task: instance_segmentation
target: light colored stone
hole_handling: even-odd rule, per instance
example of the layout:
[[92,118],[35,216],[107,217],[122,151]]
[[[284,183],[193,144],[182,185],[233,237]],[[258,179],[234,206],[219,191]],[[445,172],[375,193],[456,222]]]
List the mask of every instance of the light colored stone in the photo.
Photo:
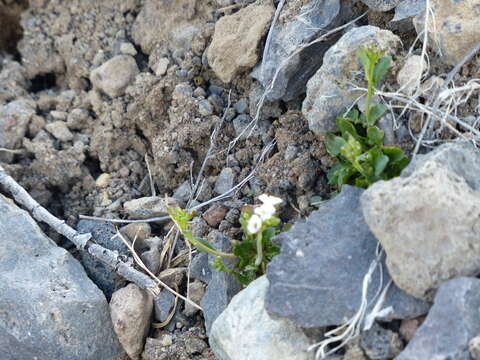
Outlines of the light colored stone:
[[63,121],[54,121],[56,122],[48,123],[45,127],[47,131],[51,133],[54,137],[61,141],[65,142],[70,141],[73,139],[73,135],[69,129],[68,130],[67,124]]
[[401,1],[402,0],[360,0],[364,3],[371,9],[375,11],[379,11],[383,12],[388,11],[396,7]]
[[480,360],[480,336],[475,336],[477,337],[472,338],[469,343],[469,348],[470,356],[471,354],[473,360]]
[[132,44],[128,42],[125,42],[120,45],[120,51],[122,54],[134,56],[137,55],[137,51],[133,45],[134,44]]
[[386,252],[388,269],[395,283],[409,294],[421,298],[430,298],[435,290],[444,282],[455,277],[477,275],[480,271],[480,243],[478,239],[480,230],[480,151],[467,143],[453,143],[441,146],[418,160],[403,171],[402,176],[386,182],[381,181],[371,186],[362,196],[361,201],[365,219],[374,234]]
[[[429,46],[433,46],[442,59],[446,64],[453,65],[457,64],[480,40],[480,8],[478,0],[431,0],[429,4],[432,12],[428,22],[429,36]],[[425,21],[425,10],[414,18],[414,24],[418,33],[423,32]]]
[[[20,145],[27,131],[29,122],[35,114],[35,102],[25,99],[19,99],[10,102],[4,106],[0,106],[0,147],[12,149]],[[1,155],[0,159],[2,159]]]
[[310,129],[317,134],[322,134],[336,129],[335,119],[349,108],[362,93],[350,90],[352,81],[361,84],[363,80],[363,68],[356,54],[357,50],[366,46],[373,45],[391,55],[400,43],[400,39],[390,31],[371,26],[361,26],[350,30],[333,46],[325,54],[323,64],[314,76],[307,82],[307,95],[302,106],[302,111],[308,121]]
[[270,23],[274,12],[274,8],[271,0],[258,0],[258,1],[242,9],[234,14],[222,17],[216,24],[214,36],[207,53],[209,64],[216,74],[223,82],[228,83],[238,74],[254,67],[258,60],[258,46]]
[[[201,281],[195,280],[195,281],[189,284],[189,293],[190,299],[195,303],[199,305],[205,293],[205,286]],[[185,303],[185,308],[183,312],[186,316],[192,316],[200,310],[189,303]]]
[[162,76],[166,74],[168,67],[168,66],[170,62],[168,58],[164,57],[165,58],[160,58],[153,68],[154,72],[157,76]]
[[169,206],[174,207],[176,206],[176,201],[172,198],[165,198],[157,196],[153,197],[145,197],[128,201],[124,203],[124,209],[128,215],[133,218],[144,219],[152,217],[163,216],[167,215],[167,210]]
[[217,317],[212,326],[209,341],[212,349],[219,360],[313,360],[315,354],[306,351],[310,344],[309,340],[300,328],[290,321],[282,318],[275,319],[270,317],[264,308],[268,282],[266,276],[262,276],[236,295],[225,310]]
[[401,91],[407,94],[412,94],[415,90],[417,86],[420,86],[421,77],[423,72],[427,65],[422,56],[416,55],[410,55],[406,60],[404,65],[397,75],[397,81],[401,88]]
[[132,56],[126,55],[118,55],[109,60],[91,72],[90,79],[94,87],[101,90],[109,96],[113,98],[123,95],[126,87],[132,83],[139,72],[139,70],[135,60]]
[[120,342],[127,353],[133,359],[138,359],[143,349],[146,337],[148,333],[153,307],[153,300],[150,294],[144,290],[141,289],[136,285],[132,283],[127,286],[113,293],[110,303],[110,310],[114,328]]
[[96,179],[95,183],[98,188],[104,188],[108,187],[109,181],[111,177],[111,175],[107,173],[103,173]]

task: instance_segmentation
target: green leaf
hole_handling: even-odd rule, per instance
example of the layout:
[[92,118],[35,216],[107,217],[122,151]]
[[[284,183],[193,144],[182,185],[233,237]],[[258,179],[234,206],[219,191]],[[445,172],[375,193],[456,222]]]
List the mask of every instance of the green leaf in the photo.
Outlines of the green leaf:
[[373,146],[378,145],[383,145],[384,133],[384,131],[379,128],[375,126],[372,126],[367,129],[367,136],[368,144]]
[[356,158],[362,153],[362,148],[361,143],[352,136],[353,135],[348,134],[348,139],[347,143],[343,146],[342,146],[339,153],[351,162],[354,163]]
[[404,153],[403,150],[397,147],[389,146],[382,146],[381,150],[382,148],[383,153],[389,157],[391,162],[394,163],[406,157]]
[[376,64],[374,70],[373,83],[376,88],[383,80],[390,66],[392,60],[390,56],[383,56]]
[[325,140],[325,143],[327,151],[333,156],[335,156],[335,157],[339,155],[342,147],[346,144],[346,141],[342,138],[333,134],[334,133],[327,133]]
[[[202,244],[206,247],[212,250],[216,250],[215,247],[214,247],[204,239],[197,237],[196,236],[195,240]],[[195,247],[200,251],[205,252],[208,252],[199,247]]]
[[337,117],[336,122],[337,127],[342,134],[342,137],[347,138],[348,138],[348,134],[349,134],[355,137],[358,137],[358,135],[354,125],[346,118],[338,118]]
[[383,116],[388,109],[385,105],[381,104],[376,104],[370,108],[369,117],[367,120],[367,125],[371,126],[375,125],[378,120]]
[[359,120],[360,114],[360,112],[356,109],[352,109],[347,113],[345,117],[354,120]]
[[377,179],[380,176],[387,166],[389,160],[388,156],[384,155],[379,149],[375,149],[375,150],[373,154],[373,159],[374,175]]
[[368,81],[367,75],[371,66],[371,62],[370,58],[368,54],[368,50],[365,48],[359,48],[357,51],[357,56],[362,64],[364,68],[364,71],[366,75],[366,78],[364,78]]

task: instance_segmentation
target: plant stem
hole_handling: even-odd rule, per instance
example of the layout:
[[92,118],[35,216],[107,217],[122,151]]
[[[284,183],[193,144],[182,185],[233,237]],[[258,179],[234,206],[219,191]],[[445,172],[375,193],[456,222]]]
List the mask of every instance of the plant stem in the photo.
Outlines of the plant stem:
[[258,266],[262,263],[263,259],[263,251],[262,236],[262,232],[259,232],[257,235],[256,243],[257,249],[257,257],[256,255],[255,265]]
[[373,78],[374,74],[374,63],[373,66],[371,65],[369,70],[368,71],[368,77],[367,81],[368,83],[367,98],[365,108],[365,116],[367,124],[368,125],[370,121],[370,112],[371,104],[374,93]]

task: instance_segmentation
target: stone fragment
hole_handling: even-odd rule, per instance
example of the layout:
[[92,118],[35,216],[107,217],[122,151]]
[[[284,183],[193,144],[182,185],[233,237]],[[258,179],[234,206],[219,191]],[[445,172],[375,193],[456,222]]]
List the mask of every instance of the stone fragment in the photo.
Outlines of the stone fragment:
[[356,54],[357,50],[366,46],[373,45],[389,54],[393,54],[400,43],[400,39],[390,31],[371,26],[361,26],[350,30],[333,46],[325,54],[323,64],[313,77],[307,82],[307,94],[302,106],[302,111],[308,122],[310,130],[317,134],[322,134],[336,129],[335,119],[346,111],[362,93],[351,90],[352,82],[361,83],[363,79],[363,68]]
[[221,170],[220,174],[219,174],[215,184],[214,191],[218,194],[222,194],[230,190],[231,190],[234,185],[235,175],[234,171],[232,168],[226,167]]
[[132,83],[139,72],[139,70],[135,60],[132,56],[126,55],[118,55],[109,60],[91,72],[90,79],[94,87],[102,91],[112,98],[113,98],[123,95],[126,87]]
[[417,331],[413,339],[395,360],[402,360],[448,359],[457,360],[470,360],[469,340],[480,333],[480,292],[480,279],[461,277],[449,281],[440,286],[436,294],[433,305],[424,322]]
[[417,330],[424,320],[426,318],[423,316],[415,318],[402,320],[400,326],[399,330],[400,334],[405,340],[405,341],[410,342],[411,340],[414,336]]
[[45,235],[28,213],[20,209],[10,200],[0,195],[0,229],[2,245],[0,249],[0,347],[2,360],[59,359],[82,359],[86,360],[105,359],[120,359],[124,353],[114,332],[105,297],[89,278],[78,261],[64,249],[56,246],[54,242]]
[[108,187],[109,181],[111,177],[111,175],[107,173],[103,173],[96,179],[95,184],[98,188],[104,188]]
[[204,218],[208,225],[209,225],[216,228],[225,217],[226,216],[227,210],[222,204],[216,203],[215,203],[201,216]]
[[243,360],[247,359],[264,360],[313,360],[314,356],[312,352],[307,352],[310,342],[302,330],[289,320],[280,318],[272,318],[265,309],[265,299],[267,295],[268,282],[267,277],[263,276],[253,282],[249,286],[234,297],[228,306],[213,323],[209,339],[212,350],[220,360]]
[[154,64],[153,69],[154,73],[158,76],[162,76],[166,74],[170,60],[169,59],[164,57],[165,58],[160,58],[157,63]]
[[152,296],[146,291],[132,283],[125,287],[116,291],[112,296],[110,303],[110,310],[114,328],[120,342],[131,359],[138,359],[144,347],[144,343],[150,326],[150,322],[153,306]]
[[174,207],[178,206],[173,198],[165,198],[158,196],[154,196],[150,197],[145,197],[132,200],[128,201],[124,203],[124,209],[129,216],[133,218],[144,219],[155,217],[164,216],[168,214],[167,210],[169,206],[170,207]]
[[425,8],[426,4],[426,0],[404,0],[399,3],[395,9],[395,15],[391,22],[395,22],[411,18],[421,13]]
[[382,328],[381,326],[374,322],[374,325],[368,330],[362,333],[360,343],[361,346],[370,360],[388,360],[396,357],[403,349],[403,344],[398,334],[390,330]]
[[396,7],[401,1],[402,0],[362,0],[362,2],[366,4],[371,10],[384,12],[392,9]]
[[242,9],[234,14],[225,16],[216,22],[214,35],[207,54],[209,64],[216,74],[223,82],[228,83],[237,75],[254,67],[258,60],[258,46],[270,23],[274,12],[274,8],[271,0],[258,0],[257,2]]
[[350,4],[342,8],[340,0],[311,0],[307,1],[298,1],[299,5],[291,6],[298,9],[295,13],[275,23],[268,48],[264,50],[263,58],[261,64],[251,73],[263,86],[266,90],[267,99],[272,100],[282,99],[286,101],[291,100],[304,93],[308,79],[318,70],[321,65],[325,51],[332,45],[332,41],[318,42],[302,49],[301,47],[318,37],[323,32],[340,24],[343,18],[348,18]]
[[[242,287],[241,285],[232,274],[221,272],[213,268],[211,264],[214,261],[215,257],[209,254],[208,256],[209,266],[211,270],[211,278],[209,282],[205,293],[200,304],[203,309],[207,334],[209,334],[213,321],[217,318],[228,305],[233,297],[240,291]],[[230,239],[218,231],[213,231],[208,237],[207,239],[218,251],[231,252],[231,248]],[[228,259],[223,262],[228,267],[233,268],[235,264],[236,260],[232,259]]]
[[[350,318],[358,311],[362,295],[362,281],[371,264],[376,258],[377,242],[364,220],[360,206],[360,197],[364,190],[346,185],[340,194],[331,200],[323,203],[306,220],[295,223],[290,230],[279,235],[276,239],[282,246],[280,254],[274,257],[267,267],[267,276],[270,282],[266,304],[266,308],[271,314],[291,319],[300,326],[309,328],[343,324],[346,319]],[[385,320],[408,318],[424,314],[428,309],[428,305],[408,295],[392,284],[387,294],[383,308],[392,307],[393,311],[387,315]],[[380,283],[379,270],[372,275],[368,296],[370,306],[367,311],[371,309],[371,302]],[[390,279],[387,271],[383,269],[383,284],[387,283]]]
[[[114,269],[93,258],[90,254],[82,251],[80,254],[80,260],[88,275],[92,280],[104,293],[109,300],[115,290],[124,286],[125,280],[116,273]],[[95,241],[100,245],[113,251],[117,251],[118,253],[126,256],[130,256],[129,250],[120,238],[113,238],[116,233],[116,229],[111,223],[101,222],[90,220],[80,220],[77,225],[77,230],[81,233],[91,233]]]
[[63,121],[54,121],[56,122],[49,123],[45,126],[46,130],[59,140],[65,142],[73,140],[73,136],[72,132],[68,129],[67,124]]
[[[189,293],[190,299],[195,303],[199,305],[205,293],[205,286],[201,281],[195,280],[195,281],[189,284]],[[200,310],[189,303],[185,303],[185,307],[183,313],[187,316],[192,316]]]
[[[480,38],[480,8],[477,0],[432,0],[428,3],[432,12],[428,19],[429,39],[429,44],[434,47],[443,62],[449,65],[456,65],[478,42]],[[425,24],[425,10],[414,18],[414,24],[418,33],[423,32],[423,28]]]
[[471,356],[473,360],[480,360],[480,336],[476,336],[469,341],[469,351]]
[[401,177],[386,182],[382,181],[371,186],[362,196],[362,206],[366,222],[386,252],[388,269],[395,283],[406,292],[420,298],[430,298],[441,283],[454,277],[476,275],[480,270],[480,246],[478,239],[480,227],[480,152],[473,146],[467,143],[449,143],[441,146],[416,161],[404,170]]
[[422,74],[427,65],[422,56],[416,55],[410,55],[406,60],[404,65],[398,73],[397,76],[397,82],[400,86],[400,91],[401,91],[407,94],[411,94],[415,91],[416,87],[419,87],[420,85]]

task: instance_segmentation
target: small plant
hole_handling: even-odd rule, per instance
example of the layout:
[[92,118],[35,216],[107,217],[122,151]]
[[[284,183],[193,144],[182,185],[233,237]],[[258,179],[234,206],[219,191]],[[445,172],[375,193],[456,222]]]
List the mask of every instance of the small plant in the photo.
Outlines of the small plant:
[[336,185],[340,188],[345,184],[366,188],[373,183],[379,180],[387,180],[397,176],[409,162],[403,151],[397,147],[383,145],[384,133],[375,123],[386,113],[387,107],[382,104],[372,105],[372,100],[375,93],[375,89],[383,80],[389,68],[391,61],[391,57],[385,56],[383,51],[372,47],[359,49],[356,54],[363,66],[368,87],[365,110],[362,114],[357,108],[352,110],[344,116],[336,119],[338,132],[326,134],[326,147],[328,152],[338,160],[327,175],[330,184]]
[[[263,204],[253,208],[249,207],[243,210],[240,217],[240,223],[244,232],[242,240],[236,240],[233,244],[233,253],[227,253],[219,251],[203,239],[195,237],[189,227],[189,223],[195,214],[193,211],[187,211],[177,208],[170,208],[168,211],[170,216],[187,240],[200,251],[206,252],[216,256],[213,265],[217,270],[227,272],[235,275],[239,282],[246,285],[258,277],[265,273],[267,264],[273,257],[279,253],[280,249],[272,243],[272,238],[280,232],[288,230],[287,226],[281,227],[281,221],[276,214],[276,205],[280,204],[282,200],[278,198],[264,194],[258,198]],[[238,260],[233,270],[226,266],[223,259],[234,258]]]

